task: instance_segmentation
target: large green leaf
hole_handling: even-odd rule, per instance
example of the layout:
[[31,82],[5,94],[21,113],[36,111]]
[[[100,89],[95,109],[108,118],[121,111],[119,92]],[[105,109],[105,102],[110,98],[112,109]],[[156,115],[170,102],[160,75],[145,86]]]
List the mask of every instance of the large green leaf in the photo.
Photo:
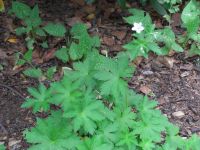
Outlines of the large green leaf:
[[48,24],[44,27],[44,30],[49,34],[53,36],[64,37],[64,36],[66,32],[65,26],[59,23],[50,23]]

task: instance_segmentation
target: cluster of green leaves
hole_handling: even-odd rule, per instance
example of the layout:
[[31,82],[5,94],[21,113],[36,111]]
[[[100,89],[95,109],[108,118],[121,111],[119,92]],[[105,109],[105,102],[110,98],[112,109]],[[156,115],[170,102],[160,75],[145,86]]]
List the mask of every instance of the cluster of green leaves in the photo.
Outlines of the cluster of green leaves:
[[18,27],[16,30],[16,34],[18,35],[22,35],[24,34],[26,35],[26,39],[27,45],[28,50],[24,56],[24,59],[20,59],[19,62],[20,65],[24,64],[27,61],[31,61],[32,59],[32,52],[34,48],[34,44],[38,41],[35,39],[39,38],[42,39],[42,43],[39,44],[44,48],[48,48],[48,44],[45,38],[47,35],[47,34],[52,36],[63,37],[65,36],[66,31],[65,27],[61,24],[57,23],[50,23],[44,26],[43,25],[42,19],[40,18],[38,5],[36,5],[32,8],[25,4],[20,2],[15,1],[13,2],[12,3],[12,8],[10,9],[10,13],[15,15],[18,19],[22,20],[24,24],[22,27]]
[[143,32],[137,33],[133,33],[133,35],[134,39],[129,43],[125,45],[124,46],[124,47],[128,52],[132,60],[136,58],[138,56],[142,56],[147,57],[150,50],[158,55],[164,55],[168,54],[170,50],[174,50],[178,52],[182,52],[183,51],[182,47],[178,44],[176,43],[176,39],[174,33],[170,27],[166,27],[163,29],[156,29],[154,23],[153,25],[152,20],[150,16],[147,12],[141,10],[135,9],[130,9],[129,11],[132,15],[124,18],[126,22],[132,25],[134,24],[132,23],[141,23],[144,28]]
[[[36,126],[24,132],[25,139],[31,144],[30,150],[38,150],[36,149],[47,150],[51,149],[58,150],[77,150],[99,150],[103,149],[110,150],[142,150],[140,149],[149,150],[166,150],[189,149],[198,150],[200,143],[200,139],[195,136],[187,140],[185,140],[178,136],[179,129],[170,123],[169,123],[167,119],[159,110],[155,109],[157,105],[156,101],[150,100],[145,96],[139,95],[128,89],[127,79],[129,79],[134,71],[133,67],[129,65],[129,60],[127,55],[121,54],[114,58],[110,58],[102,56],[96,51],[90,53],[83,62],[75,62],[73,66],[73,70],[67,70],[62,80],[51,84],[49,88],[42,84],[39,85],[38,89],[34,88],[29,88],[29,93],[33,96],[25,101],[22,107],[27,108],[33,107],[33,112],[49,112],[50,116],[45,119],[37,119]],[[56,111],[50,109],[52,105],[57,105],[60,109]]]
[[185,27],[187,32],[185,35],[185,36],[180,37],[180,39],[184,44],[185,45],[189,42],[187,41],[191,41],[191,43],[190,54],[192,55],[196,54],[200,55],[200,33],[198,33],[198,32],[200,25],[200,2],[199,2],[195,0],[191,0],[184,9],[181,15],[181,18],[183,23],[183,27]]
[[169,19],[170,19],[170,15],[169,14],[175,13],[179,11],[180,10],[179,7],[182,2],[182,0],[140,0],[140,2],[144,5],[148,4],[146,3],[149,2],[154,9],[155,10],[161,15]]
[[[138,56],[147,56],[148,51],[152,51],[158,54],[167,54],[170,48],[179,51],[183,50],[175,41],[175,36],[169,27],[162,29],[155,29],[149,14],[139,10],[133,9],[129,11],[134,15],[124,19],[129,23],[140,22],[144,25],[145,30],[138,34],[133,34],[135,39],[124,47],[128,49],[128,52],[120,52],[116,57],[111,58],[100,55],[97,49],[100,45],[100,41],[98,37],[92,37],[88,34],[86,25],[80,24],[76,24],[70,31],[72,38],[72,42],[59,50],[55,53],[56,57],[65,62],[73,60],[72,70],[65,70],[64,77],[59,81],[51,83],[48,88],[42,83],[36,88],[30,87],[28,91],[32,97],[26,99],[22,106],[24,108],[32,108],[33,113],[41,112],[45,112],[50,115],[46,118],[37,118],[36,126],[23,132],[26,140],[30,145],[29,150],[97,150],[105,149],[108,150],[179,150],[198,150],[200,146],[200,139],[195,135],[188,139],[184,139],[178,135],[179,129],[168,121],[168,120],[159,110],[155,109],[157,102],[146,97],[138,94],[128,88],[128,81],[133,75],[135,68],[131,65],[130,61]],[[43,27],[37,26],[46,34],[57,36],[64,36],[66,30],[62,27],[58,29],[56,24],[51,23]],[[42,75],[42,71],[38,69],[36,70],[30,70],[24,73],[38,77],[38,74]],[[29,16],[34,9],[39,10],[36,5],[33,9],[29,9],[30,14],[21,19],[29,18],[31,20]],[[23,9],[15,15],[19,18],[20,14],[26,14]],[[53,75],[54,69],[49,70],[49,77]],[[27,6],[17,2],[13,2],[23,7]],[[57,106],[56,110],[51,107],[52,105]],[[37,30],[33,26],[30,31]]]
[[87,56],[88,54],[89,53],[94,50],[100,46],[100,41],[99,37],[96,36],[92,37],[91,38],[87,31],[87,27],[85,24],[77,23],[79,24],[75,24],[70,31],[72,37],[72,41],[69,46],[66,46],[61,48],[57,50],[55,54],[57,58],[58,58],[64,62],[65,63],[71,60],[75,61]]

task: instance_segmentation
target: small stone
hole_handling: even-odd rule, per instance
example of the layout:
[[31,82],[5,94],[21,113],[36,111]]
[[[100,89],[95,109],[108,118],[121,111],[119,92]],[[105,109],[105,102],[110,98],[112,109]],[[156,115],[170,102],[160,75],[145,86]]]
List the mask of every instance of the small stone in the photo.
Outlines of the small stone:
[[142,74],[145,75],[153,75],[155,73],[153,71],[149,70],[146,70],[142,71]]
[[190,72],[188,71],[183,72],[180,76],[182,77],[186,77],[189,76]]
[[20,144],[21,140],[16,140],[12,138],[10,138],[8,144],[9,149],[11,150],[15,150],[20,148],[22,146]]
[[185,115],[183,111],[178,111],[173,113],[172,112],[172,116],[180,119],[184,117]]

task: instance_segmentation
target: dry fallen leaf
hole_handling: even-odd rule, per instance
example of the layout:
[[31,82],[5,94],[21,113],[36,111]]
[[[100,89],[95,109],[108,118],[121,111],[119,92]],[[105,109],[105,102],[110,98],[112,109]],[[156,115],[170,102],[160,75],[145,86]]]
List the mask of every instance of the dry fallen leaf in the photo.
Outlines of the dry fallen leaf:
[[143,93],[147,95],[151,93],[152,91],[148,86],[142,85],[144,86],[141,86],[139,90]]
[[18,39],[15,37],[9,37],[6,41],[10,43],[18,43]]
[[175,60],[173,58],[165,56],[158,56],[157,59],[157,61],[164,65],[165,67],[169,68],[173,68],[173,67]]
[[109,46],[113,46],[115,43],[114,38],[112,37],[104,36],[103,39],[103,43]]
[[117,39],[122,40],[125,38],[126,34],[126,32],[124,31],[114,31],[113,30],[112,35],[117,37]]
[[74,24],[79,23],[83,23],[83,22],[80,17],[74,16],[76,17],[74,17],[67,19],[67,25],[71,26],[71,28]]
[[3,12],[5,9],[3,0],[0,0],[0,12]]

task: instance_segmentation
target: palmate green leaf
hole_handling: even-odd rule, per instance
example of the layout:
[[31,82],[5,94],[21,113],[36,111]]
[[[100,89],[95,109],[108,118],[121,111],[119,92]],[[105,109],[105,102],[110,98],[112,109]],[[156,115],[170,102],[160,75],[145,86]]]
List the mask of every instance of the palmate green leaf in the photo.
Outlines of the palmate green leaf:
[[62,112],[60,111],[56,112],[53,112],[51,116],[46,119],[37,119],[37,123],[35,127],[31,128],[30,130],[26,130],[24,133],[26,141],[31,144],[31,147],[27,150],[70,150],[75,148],[80,143],[80,139],[75,135],[72,132],[72,130],[69,124],[67,123],[70,121],[66,120],[68,119],[62,118]]
[[156,142],[160,142],[161,140],[161,132],[165,131],[167,126],[169,125],[169,123],[166,117],[162,115],[160,111],[159,110],[155,110],[154,107],[155,107],[157,103],[154,101],[149,101],[147,97],[145,96],[143,100],[139,104],[138,102],[136,108],[138,111],[138,115],[137,115],[139,120],[134,124],[134,133],[139,135],[142,141],[143,140],[150,140]]
[[21,107],[24,108],[28,108],[32,107],[33,108],[33,112],[35,113],[39,111],[48,111],[50,108],[50,102],[51,90],[46,88],[43,84],[40,84],[38,88],[38,90],[34,88],[28,88],[29,95],[30,94],[33,98],[27,98],[25,102],[23,103]]
[[75,101],[79,100],[82,96],[83,94],[79,89],[80,86],[78,84],[74,84],[67,76],[64,76],[62,80],[58,82],[56,82],[51,85],[51,89],[53,94],[52,93],[51,103],[55,104],[56,105],[61,105],[62,109],[64,110],[68,110]]
[[116,123],[113,123],[107,120],[104,121],[99,123],[98,125],[98,129],[96,134],[99,136],[103,137],[105,140],[106,141],[110,143],[110,142],[114,142],[113,143],[117,141],[118,138],[117,135],[119,127],[120,126]]
[[105,119],[105,114],[106,110],[104,108],[102,101],[100,101],[96,100],[95,96],[92,94],[90,90],[85,92],[83,97],[79,100],[77,100],[73,103],[70,105],[72,105],[70,108],[66,109],[64,109],[64,113],[63,116],[72,120],[72,124],[74,131],[78,131],[79,129],[83,129],[85,132],[86,133],[94,134],[95,130],[97,127],[97,122],[101,121]]
[[15,14],[18,18],[23,19],[24,19],[29,16],[31,12],[31,8],[27,5],[23,3],[15,1],[11,3],[13,4],[12,5],[11,12]]
[[[138,145],[140,148],[141,146],[141,149],[147,150],[151,150],[155,149],[155,145],[156,147],[155,143],[154,143],[150,140],[145,140],[145,139],[141,141]],[[156,148],[156,150],[157,150],[157,149]],[[170,148],[170,150],[171,150],[171,149]]]
[[94,68],[95,68],[95,66],[96,62],[91,59],[88,56],[85,61],[84,59],[84,62],[78,62],[73,64],[73,68],[74,70],[70,72],[69,72],[68,76],[75,82],[76,82],[80,85],[83,86],[83,85],[87,87],[94,87],[96,84],[96,79],[94,77],[95,72],[96,72]]
[[78,150],[114,150],[113,147],[112,143],[109,143],[105,142],[103,137],[96,135],[90,138],[85,138],[82,144],[78,145]]
[[113,109],[115,110],[113,110],[116,115],[116,118],[114,124],[117,124],[118,126],[118,130],[126,130],[130,128],[130,129],[133,128],[134,128],[135,118],[136,117],[134,113],[132,112],[130,107],[129,107],[124,110],[121,107],[121,109],[117,107],[115,108]]
[[199,150],[200,144],[200,138],[195,134],[193,134],[186,142],[185,140],[185,144],[183,149],[186,150],[192,150],[190,149],[195,150]]
[[103,62],[102,63],[104,64],[99,66],[105,66],[99,68],[94,76],[96,79],[102,81],[101,87],[100,88],[101,94],[106,95],[106,96],[110,95],[117,99],[122,95],[123,96],[125,96],[128,89],[128,85],[126,81],[125,80],[126,78],[130,78],[131,77],[134,70],[134,68],[133,67],[129,67],[129,62],[128,58],[124,56],[125,57],[120,57],[117,59],[113,59],[105,58]]
[[50,35],[60,37],[64,37],[64,36],[66,32],[65,26],[59,23],[50,23],[48,24],[44,27],[42,28]]
[[166,128],[167,130],[166,134],[167,133],[165,140],[165,142],[162,146],[163,150],[168,150],[168,149],[172,150],[183,149],[184,141],[182,138],[183,137],[178,136],[179,130],[180,129],[176,126],[171,124],[168,124],[170,125]]
[[116,147],[117,147],[121,148],[125,150],[125,149],[128,150],[136,150],[136,145],[138,144],[137,141],[135,134],[127,129],[125,130],[124,130],[119,133],[119,139],[116,143]]

